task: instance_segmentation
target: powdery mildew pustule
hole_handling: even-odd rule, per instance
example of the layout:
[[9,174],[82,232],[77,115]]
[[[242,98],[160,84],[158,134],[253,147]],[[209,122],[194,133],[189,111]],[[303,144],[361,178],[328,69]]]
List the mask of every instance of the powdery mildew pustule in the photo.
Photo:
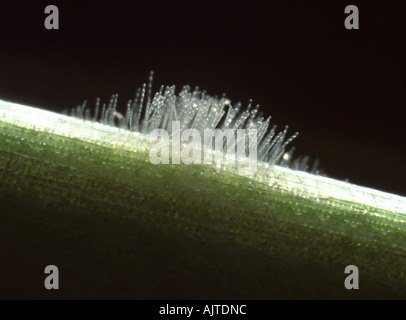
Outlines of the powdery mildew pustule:
[[[219,98],[210,96],[198,88],[192,89],[188,86],[184,86],[178,95],[175,91],[175,86],[161,86],[159,91],[152,95],[152,83],[153,73],[151,72],[148,87],[146,83],[138,89],[134,100],[128,101],[125,114],[117,111],[118,95],[113,95],[108,104],[101,105],[99,97],[93,113],[86,106],[86,101],[69,112],[70,115],[81,119],[97,121],[104,124],[134,131],[147,135],[156,129],[163,129],[170,133],[174,133],[171,126],[172,121],[179,121],[181,133],[187,129],[196,129],[202,137],[205,130],[232,130],[235,136],[241,136],[236,134],[238,129],[257,130],[257,160],[272,165],[276,165],[293,169],[307,171],[309,170],[309,156],[293,158],[294,147],[287,150],[287,146],[297,137],[298,133],[288,136],[288,126],[278,133],[275,125],[270,125],[271,116],[265,118],[257,105],[253,108],[252,100],[244,110],[240,102],[233,106],[230,100],[223,96]],[[223,150],[236,148],[240,141],[235,139],[231,141],[224,142]],[[317,173],[317,161],[315,161],[310,172]]]

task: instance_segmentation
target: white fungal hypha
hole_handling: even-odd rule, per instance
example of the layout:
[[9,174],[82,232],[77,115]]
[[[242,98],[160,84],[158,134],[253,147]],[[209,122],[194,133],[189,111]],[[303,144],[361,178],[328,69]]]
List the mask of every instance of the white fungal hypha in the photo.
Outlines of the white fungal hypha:
[[[70,115],[81,119],[97,121],[104,124],[134,131],[147,135],[154,129],[162,129],[172,132],[171,127],[172,121],[179,121],[181,132],[186,129],[196,129],[203,137],[205,129],[232,129],[235,137],[237,129],[255,129],[257,133],[257,157],[258,161],[273,165],[288,167],[295,170],[309,171],[309,156],[293,158],[294,146],[287,151],[287,147],[293,139],[297,137],[298,132],[288,137],[288,126],[285,126],[284,130],[277,133],[276,125],[270,126],[271,117],[264,118],[257,104],[254,108],[251,101],[244,110],[240,102],[231,106],[231,101],[224,96],[220,98],[210,96],[197,87],[193,90],[188,86],[184,86],[180,92],[176,95],[175,86],[161,86],[159,91],[152,96],[152,83],[153,73],[151,72],[148,86],[145,84],[137,90],[134,100],[129,100],[124,114],[117,111],[118,99],[118,94],[113,95],[108,104],[100,105],[100,99],[96,99],[96,106],[93,113],[86,106],[86,101],[70,111]],[[238,138],[227,141],[228,147],[235,148],[239,142]],[[315,161],[310,172],[317,174],[317,161]],[[226,140],[222,149],[226,151]]]

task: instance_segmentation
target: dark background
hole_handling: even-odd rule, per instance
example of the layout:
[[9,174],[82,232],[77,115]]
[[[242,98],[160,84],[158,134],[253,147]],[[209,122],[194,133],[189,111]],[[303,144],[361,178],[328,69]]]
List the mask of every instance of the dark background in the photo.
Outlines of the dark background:
[[[260,2],[246,1],[191,1],[187,2],[167,1],[113,1],[105,3],[98,1],[66,2],[19,1],[0,5],[0,99],[56,110],[73,107],[85,100],[92,102],[98,97],[107,100],[113,92],[120,94],[122,104],[134,96],[136,88],[146,81],[150,70],[155,70],[155,88],[162,84],[181,86],[185,84],[196,85],[214,95],[225,93],[234,102],[241,101],[246,105],[251,97],[279,127],[289,124],[292,132],[299,131],[300,135],[294,143],[298,153],[321,159],[321,167],[328,176],[406,196],[405,137],[403,111],[405,107],[404,73],[401,69],[404,57],[401,51],[405,36],[404,15],[400,6],[386,1],[362,3],[358,1],[334,1],[319,3],[312,1],[264,1]],[[344,26],[344,8],[350,4],[357,5],[360,12],[360,30],[346,30]],[[60,18],[60,30],[46,30],[44,26],[45,7],[50,4],[58,5]]]

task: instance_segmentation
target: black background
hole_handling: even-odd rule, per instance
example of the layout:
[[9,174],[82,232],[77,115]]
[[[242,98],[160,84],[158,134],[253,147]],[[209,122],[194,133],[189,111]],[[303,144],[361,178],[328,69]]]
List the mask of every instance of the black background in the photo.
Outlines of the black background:
[[[404,73],[402,67],[404,56],[401,50],[405,36],[404,15],[400,6],[390,2],[328,1],[317,3],[312,0],[299,2],[285,1],[219,1],[215,2],[205,1],[108,1],[82,1],[75,4],[71,1],[15,1],[11,4],[0,3],[0,99],[56,110],[74,107],[85,99],[92,103],[98,96],[105,100],[113,93],[120,93],[121,104],[134,96],[136,88],[147,81],[149,70],[155,70],[155,88],[162,84],[181,86],[185,84],[196,85],[214,95],[225,93],[234,102],[240,101],[246,105],[251,97],[280,128],[289,123],[291,132],[300,131],[295,143],[297,154],[306,154],[321,160],[321,167],[328,176],[406,196],[405,178],[406,174],[404,143],[405,137],[403,111],[405,107]],[[346,30],[344,26],[344,8],[350,4],[357,5],[360,12],[360,30]],[[60,18],[60,30],[45,30],[45,7],[50,4],[58,5]]]

